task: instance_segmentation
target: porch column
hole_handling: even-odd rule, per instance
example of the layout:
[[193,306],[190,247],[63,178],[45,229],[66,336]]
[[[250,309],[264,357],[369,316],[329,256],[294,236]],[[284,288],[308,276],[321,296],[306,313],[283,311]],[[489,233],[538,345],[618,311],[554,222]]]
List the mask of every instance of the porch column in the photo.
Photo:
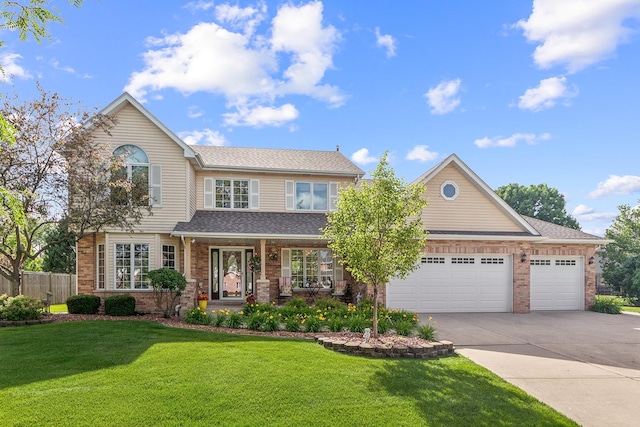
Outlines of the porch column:
[[270,303],[270,281],[266,279],[266,240],[261,238],[260,243],[261,265],[260,274],[260,278],[256,282],[256,298],[258,303]]
[[263,281],[266,279],[266,240],[261,238],[260,243],[260,247],[261,261],[260,280]]

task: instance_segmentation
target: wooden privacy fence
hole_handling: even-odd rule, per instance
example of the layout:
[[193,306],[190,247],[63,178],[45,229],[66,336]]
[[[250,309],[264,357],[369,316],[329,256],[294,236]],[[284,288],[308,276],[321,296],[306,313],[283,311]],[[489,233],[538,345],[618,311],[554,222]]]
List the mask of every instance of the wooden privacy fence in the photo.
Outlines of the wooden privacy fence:
[[[51,292],[53,295],[51,300],[51,304],[61,304],[65,303],[67,298],[75,294],[76,275],[71,274],[23,271],[22,286],[22,290],[21,294],[32,297],[39,300],[47,300],[47,292]],[[0,277],[0,294],[9,294],[11,289],[10,283],[5,277]]]

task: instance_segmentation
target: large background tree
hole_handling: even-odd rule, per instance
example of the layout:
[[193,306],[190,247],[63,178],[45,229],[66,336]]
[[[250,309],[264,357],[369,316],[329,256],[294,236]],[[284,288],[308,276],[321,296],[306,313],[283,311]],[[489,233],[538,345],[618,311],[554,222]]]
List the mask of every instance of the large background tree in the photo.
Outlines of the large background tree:
[[566,204],[564,196],[556,189],[544,184],[526,186],[512,183],[505,186],[502,186],[494,191],[519,214],[578,230],[582,229],[577,220],[566,212]]
[[603,265],[603,281],[610,285],[618,295],[631,298],[637,301],[640,297],[640,206],[632,207],[628,205],[623,205],[618,208],[620,212],[604,235],[612,241],[604,247]]
[[341,188],[336,210],[328,215],[328,224],[322,232],[329,242],[328,246],[341,258],[346,268],[354,278],[372,287],[374,292],[374,312],[373,335],[377,336],[378,287],[386,284],[394,277],[404,278],[417,267],[417,261],[425,245],[427,234],[422,225],[421,214],[427,203],[423,196],[425,189],[424,185],[406,185],[404,181],[395,176],[387,161],[386,152],[381,158],[378,166],[371,174],[371,181],[362,181],[359,186]]
[[[38,85],[39,93],[38,99],[23,101],[15,94],[7,98],[1,111],[17,130],[15,143],[0,140],[0,187],[2,191],[0,201],[0,274],[12,282],[11,293],[15,295],[20,291],[21,271],[26,264],[66,238],[62,233],[58,239],[48,239],[43,245],[40,238],[43,229],[62,222],[80,238],[108,227],[132,231],[150,206],[145,200],[134,200],[138,193],[130,181],[114,178],[124,166],[123,157],[115,158],[111,154],[113,148],[95,144],[95,136],[101,132],[109,132],[114,120],[100,114],[83,111],[78,106],[44,90]],[[124,204],[121,197],[114,199],[111,194],[127,195]]]

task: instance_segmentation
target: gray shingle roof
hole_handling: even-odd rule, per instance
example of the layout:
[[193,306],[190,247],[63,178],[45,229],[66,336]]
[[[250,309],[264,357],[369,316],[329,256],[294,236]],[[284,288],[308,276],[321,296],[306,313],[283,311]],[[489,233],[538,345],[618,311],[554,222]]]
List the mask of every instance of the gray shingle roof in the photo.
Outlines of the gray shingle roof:
[[324,228],[327,223],[325,213],[299,213],[228,211],[197,211],[189,222],[178,222],[174,229],[174,233],[186,233],[240,234],[271,235],[296,236],[320,236],[320,228]]
[[334,151],[301,150],[289,149],[254,148],[219,146],[202,146],[192,145],[191,147],[200,157],[206,168],[234,169],[245,170],[265,170],[277,172],[303,172],[313,174],[365,175],[363,171],[340,152]]
[[606,239],[577,230],[537,219],[532,217],[521,216],[544,237],[556,240],[601,240],[605,241]]

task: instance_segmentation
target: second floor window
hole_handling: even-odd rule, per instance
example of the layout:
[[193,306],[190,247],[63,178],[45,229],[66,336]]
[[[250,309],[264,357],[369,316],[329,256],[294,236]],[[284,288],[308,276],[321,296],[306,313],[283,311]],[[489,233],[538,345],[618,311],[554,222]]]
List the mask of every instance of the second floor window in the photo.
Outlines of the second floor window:
[[254,179],[237,179],[215,178],[204,178],[204,208],[237,209],[259,209],[259,181]]
[[135,145],[130,144],[126,144],[117,148],[113,151],[113,155],[117,157],[122,157],[124,161],[124,166],[112,176],[115,179],[120,179],[128,181],[132,183],[132,189],[129,196],[124,190],[116,190],[112,192],[112,196],[119,204],[127,204],[132,203],[138,205],[142,205],[151,204],[157,206],[161,206],[161,167],[158,165],[153,166],[149,164],[149,160],[147,155],[142,149]]
[[285,201],[287,210],[331,211],[336,209],[338,185],[334,182],[323,182],[285,181]]

